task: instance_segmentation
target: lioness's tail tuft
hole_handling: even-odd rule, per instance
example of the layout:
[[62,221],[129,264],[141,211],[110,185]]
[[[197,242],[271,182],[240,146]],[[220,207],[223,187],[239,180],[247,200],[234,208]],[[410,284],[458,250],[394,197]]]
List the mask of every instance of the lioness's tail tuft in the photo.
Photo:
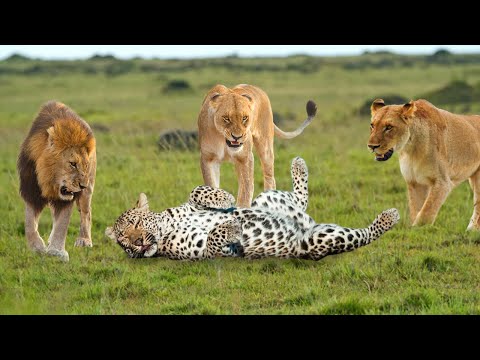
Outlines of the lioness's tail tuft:
[[306,109],[308,117],[315,117],[317,112],[317,106],[315,102],[311,100],[309,100],[306,105]]

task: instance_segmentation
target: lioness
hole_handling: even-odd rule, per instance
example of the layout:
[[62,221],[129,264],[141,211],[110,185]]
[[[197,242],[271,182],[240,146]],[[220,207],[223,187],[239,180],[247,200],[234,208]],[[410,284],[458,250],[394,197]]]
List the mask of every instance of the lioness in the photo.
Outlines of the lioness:
[[413,225],[433,224],[441,206],[453,188],[468,178],[474,193],[474,211],[467,230],[480,230],[480,115],[459,115],[440,109],[423,99],[412,101],[404,105],[386,105],[382,99],[376,99],[371,106],[371,134],[367,146],[375,153],[377,161],[386,161],[391,157],[394,151],[398,151],[401,172],[408,186],[410,217]]
[[[58,256],[65,261],[69,261],[69,256],[64,247],[74,199],[79,209],[81,221],[79,238],[75,241],[75,246],[92,246],[91,235],[91,198],[93,193],[96,170],[96,142],[92,131],[88,124],[64,104],[51,100],[42,106],[26,138],[22,144],[17,164],[20,181],[20,193],[25,202],[25,233],[29,247],[34,251],[45,252],[50,255]],[[38,221],[41,212],[47,203],[50,206],[53,218],[53,228],[49,238],[47,249],[38,232]]]
[[241,84],[229,89],[223,85],[215,85],[205,96],[198,119],[199,144],[201,156],[200,161],[203,178],[206,185],[216,188],[220,187],[220,164],[224,161],[230,161],[234,163],[238,181],[237,207],[250,207],[254,190],[254,160],[252,149],[254,145],[260,159],[264,178],[264,191],[276,189],[274,174],[274,150],[273,145],[274,135],[286,139],[290,139],[299,135],[309,124],[316,114],[316,106],[313,101],[309,101],[306,108],[308,117],[298,129],[292,132],[284,132],[274,124],[270,101],[266,93],[259,88],[251,85]]

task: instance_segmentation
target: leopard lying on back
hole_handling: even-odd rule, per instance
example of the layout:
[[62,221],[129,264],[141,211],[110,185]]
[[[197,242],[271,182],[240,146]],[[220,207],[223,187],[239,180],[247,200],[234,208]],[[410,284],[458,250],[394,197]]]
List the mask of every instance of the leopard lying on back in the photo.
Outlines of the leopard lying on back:
[[205,186],[198,186],[192,191],[188,202],[178,207],[167,209],[159,214],[149,210],[147,197],[142,192],[135,208],[126,211],[118,218],[113,227],[107,228],[106,234],[117,242],[130,257],[137,258],[159,256],[165,256],[171,259],[194,260],[224,256],[237,256],[252,259],[267,257],[296,258],[319,260],[325,256],[350,251],[370,243],[392,228],[400,220],[397,209],[390,209],[382,212],[367,228],[361,229],[346,228],[335,224],[318,224],[305,212],[308,204],[308,170],[304,160],[296,156],[292,162],[291,168],[293,192],[271,190],[261,193],[253,202],[251,208],[232,208],[235,201],[234,197],[226,191]]

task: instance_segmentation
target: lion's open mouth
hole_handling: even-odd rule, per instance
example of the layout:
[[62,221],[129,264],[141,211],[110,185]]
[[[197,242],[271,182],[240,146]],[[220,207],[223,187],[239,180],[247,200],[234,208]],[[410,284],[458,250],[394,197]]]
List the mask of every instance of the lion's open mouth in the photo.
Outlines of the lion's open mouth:
[[[73,195],[77,192],[69,191],[66,186],[62,186],[60,189],[60,193],[64,196],[75,196]],[[82,191],[80,190],[81,191],[76,191],[78,192]]]
[[71,195],[72,197],[74,194],[75,193],[68,191],[68,190],[66,186],[62,186],[60,190],[61,194],[65,196]]
[[226,142],[227,146],[234,148],[237,148],[242,146],[244,144],[239,142],[234,140],[235,141],[231,141],[227,139],[226,138]]
[[395,150],[391,149],[386,152],[386,153],[382,155],[376,154],[375,160],[378,161],[386,161],[391,158],[392,154],[393,156],[394,151]]

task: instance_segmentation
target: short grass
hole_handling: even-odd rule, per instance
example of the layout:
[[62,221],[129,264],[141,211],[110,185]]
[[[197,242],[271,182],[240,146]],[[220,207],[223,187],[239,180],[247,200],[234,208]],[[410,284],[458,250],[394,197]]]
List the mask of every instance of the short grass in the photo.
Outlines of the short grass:
[[[129,73],[113,77],[101,74],[29,75],[0,75],[0,314],[480,314],[480,233],[465,233],[473,207],[473,197],[467,183],[455,189],[442,208],[434,226],[411,228],[407,216],[406,187],[399,170],[397,154],[387,163],[376,163],[366,149],[370,120],[352,115],[364,101],[392,93],[414,98],[459,78],[473,84],[480,82],[480,65],[405,67],[381,69],[345,70],[333,63],[309,74],[293,71],[272,71],[252,72],[211,68],[155,74]],[[381,210],[397,206],[403,218],[395,228],[373,244],[349,253],[327,257],[320,261],[267,259],[262,260],[218,259],[199,262],[182,262],[160,258],[136,260],[128,259],[122,249],[104,235],[104,230],[125,210],[134,204],[140,191],[148,194],[151,208],[158,211],[184,202],[192,188],[202,183],[198,152],[159,152],[155,143],[160,133],[170,128],[196,129],[196,118],[205,93],[215,82],[230,86],[240,83],[257,84],[269,93],[274,111],[296,114],[296,119],[281,125],[286,131],[295,128],[304,118],[306,101],[313,98],[318,104],[318,116],[304,134],[295,139],[275,141],[277,188],[291,189],[289,169],[292,157],[301,156],[307,161],[310,173],[310,193],[309,214],[319,222],[332,222],[351,227],[365,227]],[[19,147],[39,106],[48,99],[58,99],[72,107],[92,125],[105,125],[109,132],[96,131],[98,164],[96,186],[93,201],[93,249],[73,248],[78,233],[79,215],[75,212],[72,218],[66,245],[70,255],[70,263],[32,253],[27,249],[24,234],[24,206],[18,193],[18,181],[15,165]],[[174,94],[162,92],[165,85],[171,79],[185,79],[192,85],[193,91]],[[237,186],[232,164],[223,164],[222,169],[222,187],[236,195]],[[46,240],[52,225],[48,209],[43,212],[39,231]],[[262,190],[261,168],[256,157],[255,172],[255,194]],[[472,104],[472,110],[480,113],[480,104]]]

